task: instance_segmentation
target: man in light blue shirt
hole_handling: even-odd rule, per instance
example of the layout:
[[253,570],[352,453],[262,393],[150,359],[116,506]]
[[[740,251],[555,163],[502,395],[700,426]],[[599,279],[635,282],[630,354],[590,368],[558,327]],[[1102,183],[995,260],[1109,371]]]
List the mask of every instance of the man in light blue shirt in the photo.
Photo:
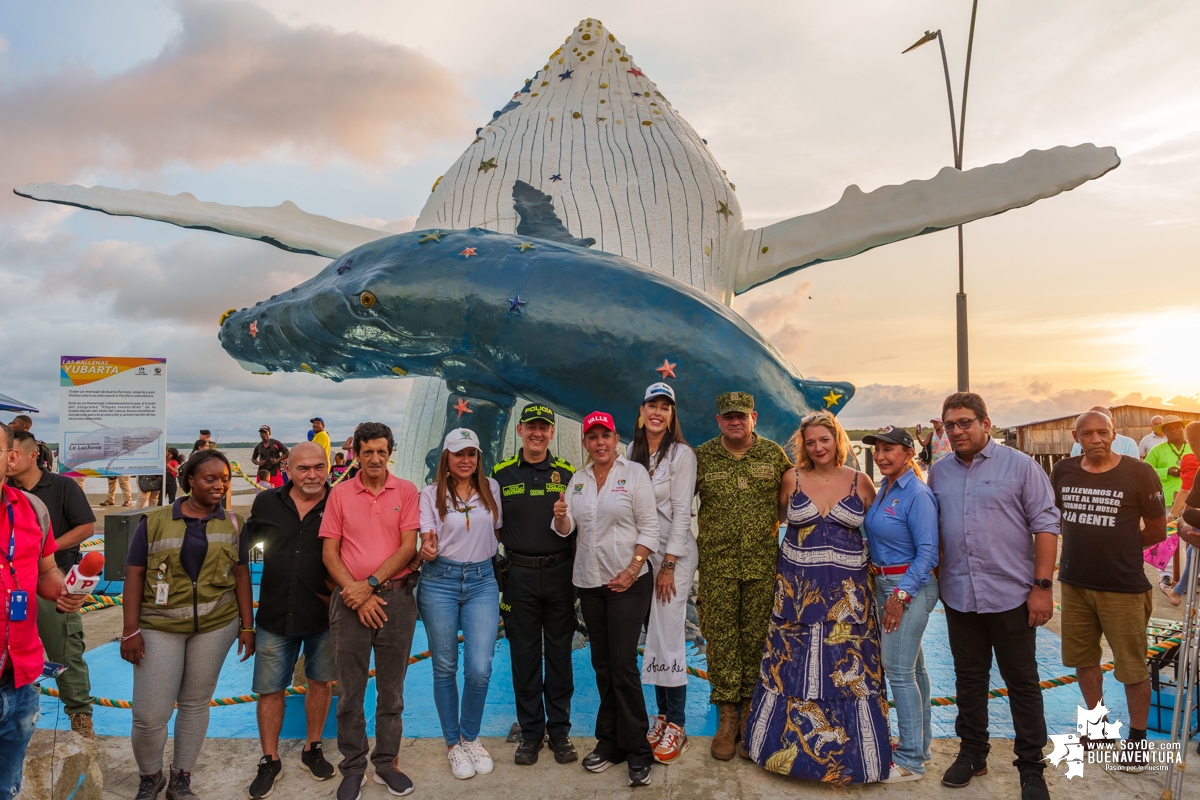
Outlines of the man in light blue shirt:
[[[1142,458],[1138,443],[1130,437],[1120,434],[1116,434],[1112,446],[1112,452],[1138,459]],[[1113,421],[1112,412],[1105,406],[1094,406],[1088,411],[1101,413]],[[1082,455],[1082,448],[1077,440],[1072,446],[1070,453],[1071,457]]]
[[994,652],[1008,690],[1014,730],[1014,749],[1024,800],[1049,800],[1042,753],[1047,737],[1036,657],[1036,630],[1053,616],[1052,580],[1061,521],[1050,480],[1033,459],[1015,449],[999,446],[990,438],[991,424],[984,401],[976,394],[961,391],[945,399],[942,417],[956,454],[932,465],[929,483],[939,507],[939,537],[942,548],[940,588],[955,667],[958,710],[955,729],[961,741],[958,757],[941,779],[946,786],[961,787],[986,770],[988,752],[988,690]]

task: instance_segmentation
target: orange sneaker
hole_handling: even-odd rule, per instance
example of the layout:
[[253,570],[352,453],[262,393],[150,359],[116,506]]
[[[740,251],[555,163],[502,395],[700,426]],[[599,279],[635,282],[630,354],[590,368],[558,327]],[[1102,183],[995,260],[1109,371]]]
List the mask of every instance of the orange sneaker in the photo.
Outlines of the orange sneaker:
[[674,762],[687,750],[689,742],[687,735],[680,726],[672,723],[666,725],[660,741],[654,749],[653,754],[656,761],[665,764],[670,764]]
[[652,749],[657,747],[662,738],[667,725],[664,715],[658,715],[652,719],[651,726],[647,734],[648,741]]

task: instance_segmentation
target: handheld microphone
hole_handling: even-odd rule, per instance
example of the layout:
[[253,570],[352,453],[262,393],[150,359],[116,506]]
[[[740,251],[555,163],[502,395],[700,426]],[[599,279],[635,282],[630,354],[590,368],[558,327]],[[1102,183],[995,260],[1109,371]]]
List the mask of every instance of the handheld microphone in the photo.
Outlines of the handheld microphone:
[[100,581],[99,576],[103,569],[105,561],[103,553],[97,552],[90,552],[82,557],[80,562],[72,567],[64,580],[69,593],[75,595],[86,595],[92,593]]

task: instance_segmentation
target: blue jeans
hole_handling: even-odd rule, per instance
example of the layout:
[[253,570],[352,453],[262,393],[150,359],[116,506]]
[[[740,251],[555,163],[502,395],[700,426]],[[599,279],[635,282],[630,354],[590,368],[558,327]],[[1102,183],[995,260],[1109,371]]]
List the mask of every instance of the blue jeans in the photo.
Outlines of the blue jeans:
[[23,766],[28,744],[34,731],[39,705],[39,695],[35,686],[29,684],[16,690],[7,680],[0,688],[0,800],[13,800],[20,791]]
[[667,723],[674,723],[681,728],[685,728],[686,712],[686,697],[687,689],[686,685],[671,687],[655,686],[656,701],[658,713],[664,716]]
[[[927,584],[911,598],[908,609],[903,612],[899,626],[893,633],[881,633],[881,649],[883,666],[897,714],[898,728],[898,745],[892,754],[895,763],[913,772],[923,774],[925,761],[929,760],[932,736],[930,679],[924,660],[922,641],[929,617],[939,598],[938,580],[931,575]],[[875,592],[881,620],[884,605],[904,575],[877,575],[875,579]]]
[[[454,562],[440,557],[422,567],[417,593],[417,603],[431,652],[434,681],[434,699],[446,744],[452,746],[478,738],[489,684],[499,621],[499,592],[491,560],[469,563]],[[458,648],[457,634],[463,632],[463,686],[460,710],[457,676]]]

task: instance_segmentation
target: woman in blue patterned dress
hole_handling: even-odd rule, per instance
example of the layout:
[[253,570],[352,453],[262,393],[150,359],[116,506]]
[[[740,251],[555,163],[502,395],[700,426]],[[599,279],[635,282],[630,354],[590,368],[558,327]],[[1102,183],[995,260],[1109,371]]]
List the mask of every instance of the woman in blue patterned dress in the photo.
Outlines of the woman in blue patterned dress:
[[890,778],[891,752],[875,600],[868,583],[868,557],[860,527],[875,493],[871,480],[845,465],[850,440],[834,416],[824,411],[805,418],[791,442],[798,466],[785,474],[780,498],[781,518],[788,524],[778,557],[775,599],[760,674],[744,736],[749,757],[768,770],[789,776],[839,783],[870,783]]

